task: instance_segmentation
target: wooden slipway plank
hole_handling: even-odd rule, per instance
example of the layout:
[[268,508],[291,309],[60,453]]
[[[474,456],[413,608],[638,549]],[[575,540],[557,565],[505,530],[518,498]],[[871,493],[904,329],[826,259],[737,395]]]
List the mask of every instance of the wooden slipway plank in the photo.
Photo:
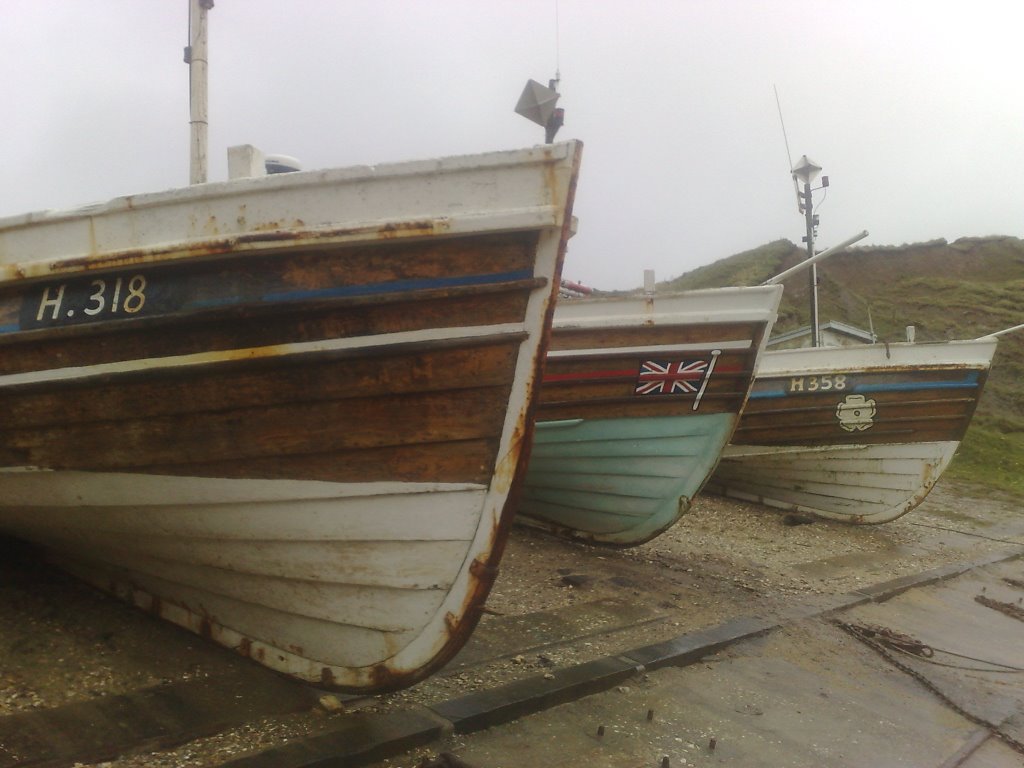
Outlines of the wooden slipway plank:
[[604,599],[549,611],[543,611],[513,616],[485,616],[467,645],[441,674],[455,672],[499,658],[538,650],[545,647],[612,632],[635,626],[664,620],[667,616],[649,606],[612,599]]
[[52,768],[112,759],[128,750],[144,746],[148,749],[170,747],[272,714],[284,714],[308,709],[313,703],[312,689],[254,667],[252,671],[143,689],[125,695],[109,696],[62,706],[0,717],[0,768]]

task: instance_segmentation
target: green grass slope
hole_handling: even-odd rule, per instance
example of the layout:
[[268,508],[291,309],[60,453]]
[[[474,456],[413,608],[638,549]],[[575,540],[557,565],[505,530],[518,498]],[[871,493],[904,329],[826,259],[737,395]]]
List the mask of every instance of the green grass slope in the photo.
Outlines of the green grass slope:
[[[904,341],[907,326],[914,325],[918,342],[973,338],[1024,323],[1024,241],[1011,237],[963,238],[949,244],[945,240],[891,247],[855,247],[818,264],[820,321],[836,320],[875,331],[881,341]],[[1024,330],[1001,337],[990,376],[972,425],[947,475],[963,482],[975,483],[1024,498]],[[721,260],[658,285],[658,291],[758,284],[805,259],[805,249],[783,239]],[[787,279],[776,334],[809,324],[808,275],[804,270]]]

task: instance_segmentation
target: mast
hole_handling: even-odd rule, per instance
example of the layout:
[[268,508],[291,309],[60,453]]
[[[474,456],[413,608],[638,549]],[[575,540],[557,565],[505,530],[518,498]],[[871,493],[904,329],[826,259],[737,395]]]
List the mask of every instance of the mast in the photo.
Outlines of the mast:
[[[807,258],[804,262],[810,265],[809,282],[811,344],[814,348],[820,346],[817,269],[816,262],[812,261],[815,255],[815,239],[818,217],[813,213],[812,184],[823,168],[804,155],[792,170],[793,182],[797,186],[798,210],[805,215],[806,234],[804,238],[807,250]],[[828,177],[822,177],[821,189],[828,186]],[[803,182],[803,192],[800,191],[799,182]]]
[[[817,263],[811,263],[809,273],[810,318],[811,330],[811,346],[816,347],[820,346],[820,342]],[[805,237],[807,254],[807,259],[812,260],[815,254],[815,231],[812,201],[811,185],[808,181],[804,186],[805,204],[804,208],[806,233]]]
[[207,50],[207,11],[213,7],[215,0],[189,0],[189,44],[185,51],[185,61],[190,67],[190,184],[206,183],[207,179],[207,144],[208,124],[207,107],[208,103],[207,72],[208,65]]

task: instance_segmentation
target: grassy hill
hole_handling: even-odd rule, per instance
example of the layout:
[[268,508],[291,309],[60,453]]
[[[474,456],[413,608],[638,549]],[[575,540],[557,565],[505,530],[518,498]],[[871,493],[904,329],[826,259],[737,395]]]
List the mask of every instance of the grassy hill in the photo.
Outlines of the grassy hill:
[[[835,320],[875,331],[880,341],[903,341],[906,326],[915,325],[917,341],[973,338],[1024,323],[1024,241],[1011,237],[964,238],[951,243],[942,240],[892,247],[854,247],[819,264],[819,315],[821,322]],[[1001,337],[986,389],[970,429],[946,476],[1024,497],[1024,330]],[[806,258],[805,249],[783,239],[718,261],[658,285],[658,291],[758,284]],[[809,325],[808,274],[804,270],[787,279],[776,333]]]

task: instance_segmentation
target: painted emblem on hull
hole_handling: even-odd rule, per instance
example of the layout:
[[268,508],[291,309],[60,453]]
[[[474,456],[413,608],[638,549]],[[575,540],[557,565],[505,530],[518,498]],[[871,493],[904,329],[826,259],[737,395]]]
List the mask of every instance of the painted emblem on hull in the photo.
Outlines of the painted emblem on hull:
[[634,395],[681,395],[696,394],[692,410],[697,410],[721,352],[717,349],[711,351],[710,359],[663,361],[645,360],[641,362],[634,391]]
[[696,393],[708,366],[708,360],[688,361],[658,361],[646,360],[641,363],[635,393],[643,395],[654,394],[683,394]]
[[876,413],[875,399],[866,399],[863,395],[855,394],[850,394],[842,401],[838,403],[836,410],[836,416],[839,421],[841,428],[849,432],[862,431],[866,430],[873,426],[873,420]]

